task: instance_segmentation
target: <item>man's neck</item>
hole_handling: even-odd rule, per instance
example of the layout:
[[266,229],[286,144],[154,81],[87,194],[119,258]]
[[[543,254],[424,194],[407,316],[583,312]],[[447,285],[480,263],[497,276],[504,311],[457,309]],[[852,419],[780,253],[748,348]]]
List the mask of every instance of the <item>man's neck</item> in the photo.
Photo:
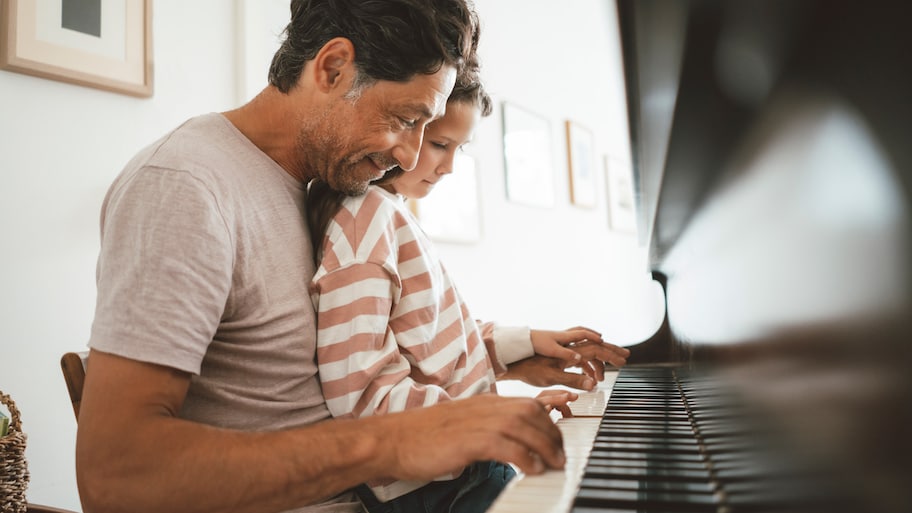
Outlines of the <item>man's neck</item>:
[[296,164],[294,157],[296,132],[292,128],[297,124],[295,111],[291,107],[290,96],[282,93],[272,86],[268,86],[248,103],[236,109],[222,113],[237,129],[265,154],[271,158],[291,176],[303,182],[313,177],[303,176],[300,166]]

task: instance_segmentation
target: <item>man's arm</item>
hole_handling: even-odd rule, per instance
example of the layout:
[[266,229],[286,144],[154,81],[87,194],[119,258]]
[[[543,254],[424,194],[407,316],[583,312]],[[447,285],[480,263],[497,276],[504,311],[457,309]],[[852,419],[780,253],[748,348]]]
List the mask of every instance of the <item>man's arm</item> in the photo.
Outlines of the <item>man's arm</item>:
[[134,513],[170,511],[197,512],[253,512],[280,511],[323,500],[367,480],[388,476],[401,479],[429,479],[486,458],[516,463],[526,473],[541,473],[546,467],[559,468],[564,464],[560,434],[542,406],[532,399],[484,396],[408,412],[354,420],[332,420],[297,429],[274,432],[238,432],[194,423],[177,418],[189,384],[189,374],[92,350],[78,425],[76,456],[77,480],[84,510],[89,513],[130,511]]

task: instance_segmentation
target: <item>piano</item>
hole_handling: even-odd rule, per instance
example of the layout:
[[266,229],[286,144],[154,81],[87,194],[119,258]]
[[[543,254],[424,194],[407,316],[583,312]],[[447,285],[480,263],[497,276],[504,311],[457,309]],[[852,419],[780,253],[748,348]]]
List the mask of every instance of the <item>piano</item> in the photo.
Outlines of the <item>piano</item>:
[[574,418],[559,420],[569,461],[565,470],[517,478],[488,510],[494,513],[693,512],[912,513],[912,3],[901,0],[617,0],[641,243],[648,246],[649,271],[665,293],[665,318],[655,335],[631,347],[629,365],[613,373]]

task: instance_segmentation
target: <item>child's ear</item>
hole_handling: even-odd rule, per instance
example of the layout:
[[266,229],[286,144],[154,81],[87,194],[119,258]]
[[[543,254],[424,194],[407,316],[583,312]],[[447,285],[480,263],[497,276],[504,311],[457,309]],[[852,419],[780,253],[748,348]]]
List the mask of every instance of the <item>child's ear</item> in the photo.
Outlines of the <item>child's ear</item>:
[[314,76],[317,87],[324,92],[329,92],[343,85],[347,90],[354,75],[354,61],[355,53],[354,46],[348,38],[338,37],[327,42],[316,55],[312,63],[314,67]]

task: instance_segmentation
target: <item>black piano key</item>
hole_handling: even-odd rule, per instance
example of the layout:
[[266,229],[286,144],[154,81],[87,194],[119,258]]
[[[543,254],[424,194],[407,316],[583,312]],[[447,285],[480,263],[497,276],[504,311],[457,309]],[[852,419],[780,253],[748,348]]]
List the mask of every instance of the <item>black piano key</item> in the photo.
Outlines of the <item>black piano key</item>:
[[693,430],[679,427],[658,427],[646,425],[639,426],[630,424],[622,425],[610,423],[599,425],[598,434],[604,436],[608,436],[612,433],[629,436],[651,436],[667,438],[670,437],[685,437],[693,439],[697,438]]
[[712,495],[715,491],[710,483],[702,482],[672,481],[664,481],[652,480],[648,481],[623,479],[611,479],[596,477],[586,477],[584,476],[581,481],[580,486],[584,488],[611,490],[636,490],[645,491],[708,494]]
[[655,467],[685,469],[704,470],[709,468],[704,461],[696,460],[680,460],[658,459],[653,458],[647,459],[616,458],[604,457],[600,455],[594,455],[586,462],[590,465],[612,465],[632,467]]
[[675,391],[665,391],[653,389],[647,390],[642,389],[638,390],[621,390],[613,389],[608,400],[616,404],[643,402],[662,403],[670,403],[682,405],[685,403],[684,397],[679,394]]
[[602,419],[600,425],[615,423],[621,424],[654,425],[682,428],[693,428],[693,424],[689,418],[685,416],[674,416],[651,414],[637,415],[626,412],[612,412],[606,414]]
[[696,454],[700,454],[700,449],[698,445],[694,443],[689,444],[654,441],[632,441],[602,440],[596,439],[593,444],[593,451],[605,450],[610,451],[639,451],[651,453],[661,453],[674,454],[679,453]]
[[630,437],[608,436],[601,436],[597,435],[593,442],[592,449],[594,450],[642,450],[648,452],[685,452],[689,453],[702,451],[698,441],[694,440],[667,438]]
[[645,388],[619,389],[614,387],[608,400],[616,403],[630,401],[634,402],[641,401],[650,401],[683,402],[683,396],[678,391],[673,389]]
[[708,470],[679,469],[655,467],[637,468],[607,465],[608,466],[594,465],[589,465],[584,468],[584,477],[611,479],[631,479],[635,480],[672,481],[707,483],[713,478]]
[[641,394],[645,396],[663,394],[669,397],[679,397],[682,395],[676,386],[651,385],[624,386],[624,385],[617,386],[617,383],[612,389],[612,395],[616,392],[620,395],[616,396],[625,395]]
[[622,402],[607,403],[607,411],[628,410],[643,413],[655,413],[653,414],[670,413],[687,414],[687,405],[682,402],[646,402],[624,401]]
[[612,389],[610,400],[618,401],[627,400],[668,400],[681,401],[683,396],[678,390],[673,388],[651,387],[642,387],[625,389],[616,387]]
[[609,436],[613,433],[617,433],[621,435],[634,436],[683,437],[694,438],[695,434],[693,430],[689,428],[675,427],[668,427],[649,425],[604,423],[599,426],[598,433],[601,435]]
[[623,416],[606,415],[602,419],[601,425],[611,424],[618,425],[667,426],[667,427],[691,429],[692,425],[689,419],[648,418],[638,418],[634,416],[627,417]]
[[679,446],[686,447],[692,452],[700,452],[700,446],[697,440],[690,438],[681,438],[649,436],[621,436],[621,434],[616,433],[610,436],[598,436],[595,441],[593,447],[601,447],[601,444],[609,444],[613,443],[624,444],[649,444],[656,449],[660,449],[663,447],[674,445],[673,449]]
[[580,488],[575,500],[575,504],[580,506],[616,508],[621,507],[634,508],[638,510],[649,511],[649,508],[662,508],[678,510],[684,512],[716,512],[720,502],[715,496],[707,494],[664,492],[608,490]]
[[668,509],[644,509],[636,508],[638,509],[622,508],[610,508],[598,507],[594,508],[581,506],[571,508],[570,513],[688,513],[687,511]]
[[644,461],[648,459],[652,461],[687,462],[693,463],[696,462],[703,462],[703,455],[698,452],[692,453],[668,453],[664,454],[658,453],[651,453],[633,450],[625,451],[617,451],[602,450],[598,451],[593,451],[590,455],[590,460],[603,458],[608,459],[631,459]]
[[663,410],[650,410],[646,411],[642,410],[614,408],[610,405],[606,408],[605,416],[610,419],[618,418],[622,419],[627,418],[638,418],[658,420],[663,419],[685,421],[690,422],[691,420],[687,413],[683,410],[677,411],[673,409]]
[[663,404],[647,403],[625,402],[608,403],[606,407],[606,413],[610,414],[623,412],[627,414],[656,415],[679,416],[684,416],[691,420],[692,416],[688,411],[686,405],[682,403],[667,403]]
[[734,437],[723,435],[705,437],[702,441],[708,453],[750,453],[759,450],[761,446],[754,440],[749,437]]

